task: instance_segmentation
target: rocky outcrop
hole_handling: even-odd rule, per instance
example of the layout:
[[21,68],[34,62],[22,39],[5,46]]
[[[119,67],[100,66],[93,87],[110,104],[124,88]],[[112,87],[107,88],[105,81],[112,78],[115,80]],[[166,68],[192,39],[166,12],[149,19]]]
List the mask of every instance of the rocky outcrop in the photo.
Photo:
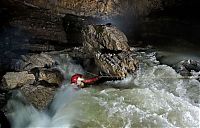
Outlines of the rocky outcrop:
[[20,59],[14,60],[12,60],[11,67],[12,65],[11,69],[18,71],[28,71],[36,67],[51,67],[56,64],[56,61],[50,56],[44,53],[40,53],[42,54],[25,55],[22,55]]
[[18,6],[23,6],[21,5],[38,9],[47,9],[51,10],[52,13],[63,14],[69,13],[81,16],[93,16],[112,15],[117,15],[117,13],[119,13],[116,8],[118,8],[119,2],[120,1],[112,0],[89,0],[91,1],[85,0],[52,0],[48,1],[44,0],[30,0],[32,1],[26,0],[19,0],[15,1],[9,0],[9,1],[11,5],[15,5],[18,4]]
[[[46,54],[48,53],[42,53],[40,54],[34,54],[22,55],[20,59],[15,60],[10,64],[13,64],[12,70],[13,69],[16,71],[21,71],[19,72],[8,72],[3,76],[2,83],[2,88],[9,90],[14,89],[20,89],[26,100],[27,98],[28,102],[35,106],[37,108],[41,110],[46,108],[52,100],[59,85],[61,85],[64,80],[64,79],[63,75],[61,71],[55,67],[57,65],[56,61],[51,57],[53,56]],[[0,104],[1,102],[1,94],[0,96]]]
[[18,87],[22,87],[24,85],[29,84],[33,84],[35,80],[35,76],[32,74],[28,74],[28,72],[26,71],[22,71],[24,72],[8,72],[3,76],[2,83],[3,87],[7,89],[13,89]]
[[62,43],[67,43],[67,41],[65,31],[63,25],[62,18],[59,16],[55,15],[51,15],[49,12],[41,10],[35,10],[21,16],[13,17],[10,22],[10,25],[19,29],[20,29],[22,34],[27,35],[29,41],[35,39],[35,42],[38,42],[38,45],[40,40],[46,41],[46,43],[55,41]]
[[[177,0],[88,0],[52,0],[48,1],[44,0],[18,0],[12,1],[14,0],[9,0],[9,4],[11,5],[15,5],[22,6],[20,7],[26,6],[30,8],[41,9],[46,9],[51,10],[51,13],[64,14],[68,14],[66,13],[82,16],[93,16],[98,17],[113,16],[122,15],[127,12],[132,13],[136,16],[141,16],[146,15],[150,13],[155,10],[160,10],[164,8],[164,7],[173,6]],[[181,0],[177,2],[181,3]]]
[[195,76],[193,77],[199,80],[200,80],[200,63],[199,61],[191,60],[184,60],[178,63],[174,66],[176,71],[181,74],[181,75],[186,77],[191,76]]
[[83,44],[85,51],[92,56],[93,56],[96,64],[102,71],[110,75],[120,77],[125,77],[129,75],[130,74],[132,74],[137,70],[139,61],[136,58],[136,57],[130,49],[127,38],[126,37],[122,31],[111,25],[89,25],[84,29],[83,30],[83,40],[84,38]]
[[120,31],[120,30],[113,26],[109,25],[88,25],[83,31],[83,36],[84,40],[83,45],[85,47],[89,53],[93,54],[99,51],[101,52],[105,51],[127,51],[130,49],[128,45],[128,41],[126,37],[123,32]]
[[35,107],[40,110],[45,109],[53,99],[55,94],[56,88],[54,87],[48,87],[41,85],[33,86],[35,85],[26,85],[24,86],[20,89],[22,93],[28,101],[30,103]]
[[135,72],[138,68],[138,62],[139,62],[136,58],[135,54],[133,54],[129,52],[120,52],[122,53],[114,54],[109,53],[105,54],[101,54],[101,53],[96,54],[95,59],[95,61],[97,65],[101,69],[106,73],[112,76],[122,77],[123,78],[129,75],[130,74],[134,74]]
[[55,86],[61,85],[64,80],[64,78],[62,74],[59,70],[55,69],[40,69],[38,73],[38,77],[37,79],[38,81],[42,81],[47,83],[51,85],[57,85]]

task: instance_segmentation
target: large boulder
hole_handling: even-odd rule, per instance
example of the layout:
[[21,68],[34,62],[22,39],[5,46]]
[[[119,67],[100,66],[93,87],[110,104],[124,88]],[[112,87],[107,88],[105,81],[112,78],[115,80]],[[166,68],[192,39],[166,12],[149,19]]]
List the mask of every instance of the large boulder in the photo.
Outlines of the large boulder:
[[24,72],[8,72],[3,76],[2,83],[3,87],[7,89],[12,89],[16,88],[21,87],[24,85],[29,84],[33,84],[35,80],[35,76],[32,74],[30,74],[26,71],[22,71]]
[[131,51],[130,47],[129,47],[127,38],[126,38],[125,34],[115,27],[109,24],[107,25],[90,25],[86,26],[83,30],[83,45],[85,50],[90,56],[94,57],[95,62],[97,66],[98,67],[104,72],[110,75],[120,77],[125,77],[129,75],[130,74],[132,74],[137,70],[139,61],[137,60],[135,55],[133,51]]
[[93,54],[99,51],[101,52],[111,51],[129,51],[130,49],[128,43],[128,41],[125,35],[125,34],[115,27],[110,25],[89,25],[83,29],[83,36],[84,42],[83,40],[83,45],[90,54]]
[[128,52],[121,52],[123,53],[116,54],[112,54],[110,53],[106,54],[102,54],[100,53],[96,54],[95,59],[96,65],[103,71],[108,74],[112,76],[121,77],[123,78],[128,76],[130,74],[134,74],[137,69],[138,69],[138,65],[139,61],[137,60],[135,55]]

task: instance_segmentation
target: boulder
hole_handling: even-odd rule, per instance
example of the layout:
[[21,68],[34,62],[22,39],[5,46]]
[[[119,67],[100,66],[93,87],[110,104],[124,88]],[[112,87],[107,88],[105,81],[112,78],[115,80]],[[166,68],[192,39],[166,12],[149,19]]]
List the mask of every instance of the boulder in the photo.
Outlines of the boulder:
[[105,54],[97,53],[95,57],[95,62],[98,67],[100,67],[101,70],[108,74],[112,76],[121,77],[123,78],[129,75],[130,74],[134,74],[138,68],[139,61],[137,60],[135,55],[127,52],[121,52],[123,53],[115,54],[110,54],[112,53]]
[[38,79],[36,80],[41,81],[43,81],[48,83],[49,84],[53,85],[57,85],[57,86],[61,84],[62,84],[62,83],[64,80],[64,78],[62,74],[59,70],[53,69],[43,69],[39,70],[39,72]]
[[28,85],[28,84],[24,86],[20,89],[20,90],[25,97],[29,103],[30,103],[35,107],[40,110],[45,109],[53,99],[55,94],[56,88],[54,87],[48,87],[41,85],[36,85],[38,86],[32,85]]
[[129,51],[130,49],[128,43],[128,41],[125,35],[125,34],[115,27],[110,25],[89,25],[84,29],[83,30],[83,36],[84,42],[83,40],[83,45],[85,48],[89,53],[95,55],[93,54],[99,51],[102,52],[111,51]]
[[42,54],[25,55],[21,55],[21,58],[17,60],[12,60],[11,68],[14,70],[19,71],[28,71],[36,67],[51,67],[56,64],[56,62],[51,56],[44,53],[40,53]]
[[18,87],[22,87],[24,85],[29,84],[33,84],[35,80],[35,76],[32,74],[30,74],[26,71],[22,71],[24,72],[8,72],[3,76],[2,83],[3,87],[7,89],[13,89]]
[[185,77],[189,76],[193,76],[198,80],[200,81],[200,62],[195,60],[184,60],[182,61],[181,61],[175,65],[174,66],[176,71],[182,75],[183,76],[187,76]]
[[115,27],[109,24],[105,25],[90,25],[86,26],[83,30],[83,45],[85,50],[90,56],[94,57],[95,62],[97,66],[98,67],[104,72],[110,75],[118,77],[125,77],[129,74],[133,74],[137,70],[139,62],[136,58],[136,56],[132,50],[131,52],[129,45],[128,46],[128,41],[125,35],[125,34]]

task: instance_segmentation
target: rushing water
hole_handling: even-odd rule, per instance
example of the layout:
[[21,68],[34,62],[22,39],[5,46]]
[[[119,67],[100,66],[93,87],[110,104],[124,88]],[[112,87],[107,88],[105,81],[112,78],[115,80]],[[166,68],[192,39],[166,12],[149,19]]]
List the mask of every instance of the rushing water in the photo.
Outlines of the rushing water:
[[66,73],[66,81],[58,91],[54,100],[48,110],[42,111],[36,110],[33,106],[26,104],[22,95],[18,92],[16,92],[12,99],[8,103],[8,108],[14,110],[8,114],[14,128],[18,128],[27,127],[31,128],[40,127],[56,127],[73,128],[71,127],[90,128],[96,127],[103,128],[117,128],[148,127],[199,127],[200,117],[199,113],[200,113],[199,97],[200,93],[199,89],[200,87],[200,83],[194,79],[182,79],[180,75],[176,73],[174,69],[166,65],[158,65],[158,63],[155,59],[152,54],[146,55],[146,60],[143,52],[140,57],[144,59],[141,64],[136,77],[131,76],[121,81],[116,81],[104,83],[100,85],[79,90],[72,88],[69,83],[70,76],[75,73],[82,73],[85,71],[78,65],[74,64],[70,61],[66,61],[62,55],[59,59],[61,63],[60,69]]

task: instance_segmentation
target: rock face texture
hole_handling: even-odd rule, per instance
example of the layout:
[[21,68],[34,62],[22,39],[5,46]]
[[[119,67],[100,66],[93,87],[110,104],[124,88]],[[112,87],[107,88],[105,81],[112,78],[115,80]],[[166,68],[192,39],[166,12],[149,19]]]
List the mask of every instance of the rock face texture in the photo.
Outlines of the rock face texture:
[[128,46],[128,41],[124,33],[115,27],[110,25],[89,25],[84,29],[83,30],[83,44],[85,51],[92,56],[93,56],[96,64],[102,71],[112,76],[122,77],[126,77],[127,75],[132,74],[137,70],[138,66],[138,61],[135,56],[130,49],[129,44]]
[[11,68],[17,71],[28,71],[36,67],[50,67],[56,63],[54,59],[50,56],[44,53],[40,53],[42,54],[25,55],[23,55],[22,54],[21,59],[15,60],[13,60],[12,65],[14,66]]
[[38,81],[44,81],[48,83],[48,84],[57,85],[57,86],[61,84],[62,84],[62,83],[64,79],[62,73],[58,70],[52,69],[54,70],[50,69],[41,69],[40,71],[39,69]]
[[122,53],[114,54],[109,53],[107,54],[102,54],[100,53],[95,55],[95,61],[98,66],[106,73],[112,76],[122,77],[123,78],[130,74],[134,74],[137,69],[138,69],[138,65],[139,61],[137,60],[135,55],[129,52],[120,52]]
[[186,77],[191,76],[195,76],[193,77],[200,81],[200,63],[199,61],[191,60],[184,60],[180,62],[174,66],[176,71],[182,75],[182,76]]
[[32,85],[26,85],[24,86],[20,89],[22,93],[31,104],[38,109],[40,109],[41,110],[46,108],[53,99],[55,94],[56,88],[54,87],[47,87],[40,85],[36,86]]
[[[64,80],[63,74],[55,67],[56,63],[56,61],[51,57],[53,56],[46,54],[48,53],[42,53],[40,54],[32,54],[22,55],[20,59],[14,60],[13,61],[11,65],[13,65],[12,69],[16,71],[21,71],[19,72],[8,72],[3,76],[2,83],[2,88],[7,89],[5,90],[17,89],[19,88],[26,99],[33,105],[37,108],[41,110],[46,108],[52,100],[59,85],[61,85]],[[1,94],[0,97],[1,99]]]
[[83,42],[83,46],[89,51],[87,52],[94,53],[98,51],[104,51],[108,50],[113,51],[127,51],[130,49],[128,45],[128,41],[126,37],[123,32],[122,32],[115,27],[114,26],[106,25],[95,25],[97,26],[92,25],[88,25],[83,31],[83,37],[85,41]]
[[[13,17],[10,23],[11,26],[14,27],[18,28],[24,31],[24,32],[28,32],[29,36],[30,35],[32,36],[28,38],[30,39],[33,38],[38,40],[39,41],[34,42],[39,44],[39,42],[42,38],[42,40],[51,41],[56,41],[60,42],[65,43],[67,42],[66,35],[63,26],[62,18],[59,16],[55,15],[51,15],[49,12],[40,10],[33,10],[35,11],[31,11],[31,13],[25,14],[21,16]],[[27,15],[29,16],[26,16]]]
[[35,80],[35,76],[32,74],[28,74],[28,72],[26,71],[22,71],[24,72],[11,72],[5,73],[7,74],[3,76],[2,83],[4,88],[8,89],[12,89],[23,86],[24,85],[29,84],[33,84]]
[[166,6],[170,6],[174,5],[177,0],[48,0],[50,1],[44,0],[20,0],[14,1],[10,0],[8,1],[12,4],[19,4],[34,8],[41,9],[47,9],[51,10],[51,12],[62,14],[68,14],[66,13],[82,16],[93,16],[97,17],[108,16],[113,16],[122,15],[127,12],[133,13],[136,16],[141,16],[146,15],[153,11],[154,10],[160,10],[164,7]]

